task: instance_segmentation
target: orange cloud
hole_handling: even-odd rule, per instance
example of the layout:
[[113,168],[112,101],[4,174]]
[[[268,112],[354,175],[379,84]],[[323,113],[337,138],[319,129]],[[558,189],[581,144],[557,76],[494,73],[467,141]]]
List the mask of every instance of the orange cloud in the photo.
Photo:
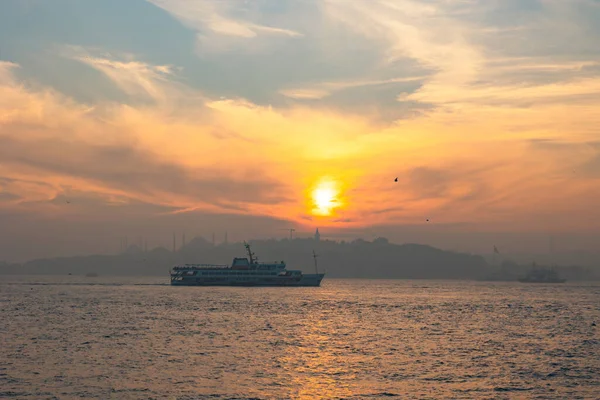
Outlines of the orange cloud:
[[[591,97],[572,103],[543,102],[535,107],[524,107],[517,101],[529,98],[552,98],[589,94],[598,82],[593,79],[534,88],[472,87],[462,94],[433,83],[413,95],[416,100],[438,103],[440,107],[388,126],[375,125],[368,114],[360,116],[296,105],[286,109],[257,105],[243,99],[212,100],[202,93],[172,83],[172,69],[136,61],[118,62],[93,56],[81,60],[99,70],[132,98],[130,104],[81,104],[50,89],[30,90],[13,76],[14,64],[0,63],[0,204],[3,208],[45,213],[59,212],[57,201],[71,196],[99,201],[117,207],[121,204],[144,204],[156,206],[151,212],[186,212],[190,210],[271,216],[303,223],[316,221],[325,226],[358,227],[375,224],[422,223],[429,218],[433,223],[514,224],[525,230],[552,224],[546,216],[558,213],[589,218],[556,219],[567,226],[584,227],[600,219],[594,199],[600,194],[599,175],[592,174],[598,150],[583,143],[590,142],[599,118],[594,112],[598,99]],[[315,200],[314,190],[324,179],[335,183],[335,193],[323,192]],[[322,202],[321,210],[329,208],[324,202],[336,203],[328,212],[312,212],[314,201]],[[149,96],[155,100],[149,104],[134,101]],[[507,107],[494,105],[494,101],[512,101]],[[556,143],[551,151],[539,143]],[[581,167],[586,173],[571,173]]]

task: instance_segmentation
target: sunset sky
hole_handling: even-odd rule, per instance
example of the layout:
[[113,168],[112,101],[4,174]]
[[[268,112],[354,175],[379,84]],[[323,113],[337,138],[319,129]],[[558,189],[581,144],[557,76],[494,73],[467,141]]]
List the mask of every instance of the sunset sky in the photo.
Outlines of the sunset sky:
[[489,251],[494,243],[507,251],[546,250],[549,235],[562,237],[569,248],[599,248],[600,236],[600,2],[596,0],[218,0],[2,0],[0,6],[0,261],[95,252],[117,252],[122,236],[135,244],[142,235],[150,246],[170,246],[172,233],[222,237],[226,230],[230,240],[289,236],[285,228],[296,228],[299,236],[309,236],[317,226],[326,238],[387,237],[396,242],[420,242],[454,250]]

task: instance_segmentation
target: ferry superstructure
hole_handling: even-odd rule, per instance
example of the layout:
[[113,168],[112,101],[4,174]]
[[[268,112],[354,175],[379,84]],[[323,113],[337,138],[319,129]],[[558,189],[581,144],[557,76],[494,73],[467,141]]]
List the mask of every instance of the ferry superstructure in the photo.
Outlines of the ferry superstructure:
[[533,268],[530,270],[524,278],[520,278],[519,281],[525,283],[562,283],[566,282],[566,279],[560,278],[558,274],[554,269],[538,268],[534,264]]
[[325,274],[318,272],[317,261],[317,256],[313,251],[315,274],[305,274],[299,270],[286,270],[286,262],[259,262],[248,243],[244,243],[248,256],[243,258],[234,258],[231,266],[211,264],[187,264],[175,266],[170,270],[171,285],[184,286],[319,286]]

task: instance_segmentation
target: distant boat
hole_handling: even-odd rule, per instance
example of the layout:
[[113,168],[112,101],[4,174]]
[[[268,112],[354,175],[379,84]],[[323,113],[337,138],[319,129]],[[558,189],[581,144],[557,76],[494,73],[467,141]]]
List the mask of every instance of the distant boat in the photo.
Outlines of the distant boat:
[[566,279],[560,278],[558,274],[554,269],[542,268],[537,268],[534,263],[533,267],[524,278],[519,279],[520,282],[529,283],[562,283],[566,282]]
[[248,256],[247,258],[234,258],[231,266],[210,264],[186,264],[173,267],[170,272],[171,285],[182,286],[311,286],[315,287],[320,285],[325,273],[319,273],[316,260],[317,255],[313,252],[315,267],[315,274],[304,274],[299,270],[287,270],[285,262],[259,262],[250,248],[250,244],[244,243]]

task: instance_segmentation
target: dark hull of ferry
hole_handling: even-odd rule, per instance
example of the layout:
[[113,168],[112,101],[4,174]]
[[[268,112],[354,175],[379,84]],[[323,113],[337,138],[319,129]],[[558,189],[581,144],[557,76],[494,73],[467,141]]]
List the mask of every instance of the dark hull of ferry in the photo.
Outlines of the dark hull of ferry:
[[240,281],[223,278],[215,279],[210,279],[193,277],[185,278],[181,280],[171,280],[171,285],[176,286],[228,286],[233,287],[237,286],[242,287],[319,287],[325,274],[308,274],[302,276],[302,278],[298,280],[292,279],[279,279],[275,278],[269,279],[263,279],[252,281]]

